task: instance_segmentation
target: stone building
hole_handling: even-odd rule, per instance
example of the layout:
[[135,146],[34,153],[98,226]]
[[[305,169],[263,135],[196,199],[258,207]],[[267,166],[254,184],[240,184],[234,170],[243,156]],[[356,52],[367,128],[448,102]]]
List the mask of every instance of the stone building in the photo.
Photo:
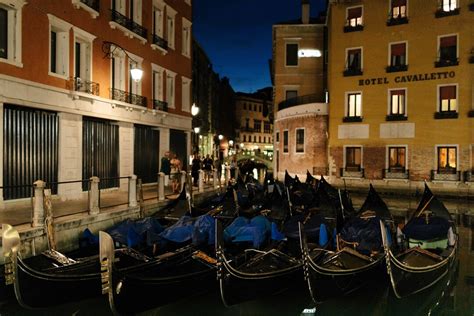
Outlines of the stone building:
[[[474,158],[474,130],[473,126],[474,108],[474,40],[473,31],[474,19],[474,7],[465,1],[425,0],[380,1],[376,0],[329,0],[326,22],[316,27],[305,14],[307,1],[303,0],[303,18],[298,25],[289,23],[275,25],[273,33],[274,52],[275,134],[275,145],[280,151],[276,165],[280,175],[285,169],[298,174],[309,168],[308,160],[328,169],[311,172],[326,175],[335,183],[366,187],[369,182],[388,187],[401,187],[420,186],[426,179],[433,186],[450,190],[468,189],[473,180]],[[307,83],[312,90],[298,94],[314,93],[320,97],[313,100],[302,97],[290,100],[295,94],[291,85],[304,90]],[[321,50],[322,58],[307,58],[308,48]],[[293,125],[282,126],[291,116],[298,117]],[[307,34],[311,28],[319,31],[320,36]],[[305,153],[298,160],[296,145]],[[317,144],[315,148],[307,149],[309,136],[312,144]],[[311,45],[304,42],[308,39],[319,39]],[[309,126],[302,131],[293,130],[299,127]],[[319,55],[311,50],[311,56]],[[289,152],[282,155],[282,149]],[[312,75],[312,82],[307,76]]]
[[273,123],[269,116],[268,106],[271,104],[271,100],[267,99],[265,95],[254,94],[238,92],[236,95],[236,104],[235,113],[238,135],[235,141],[235,149],[245,153],[255,155],[261,154],[271,159],[273,155]]
[[[190,151],[191,113],[191,44],[192,9],[190,0],[147,0],[139,1],[117,0],[98,1],[60,0],[54,1],[38,0],[32,1],[12,0],[0,2],[0,25],[5,26],[0,28],[0,111],[3,136],[0,141],[2,172],[0,180],[5,188],[0,197],[6,200],[23,198],[31,196],[31,185],[37,178],[52,184],[53,193],[63,198],[77,197],[87,190],[87,182],[82,183],[53,184],[58,182],[88,180],[91,176],[113,179],[101,182],[101,187],[126,189],[127,181],[115,178],[135,174],[145,182],[156,182],[160,156],[170,149],[185,163]],[[134,80],[131,70],[142,69],[142,80]]]

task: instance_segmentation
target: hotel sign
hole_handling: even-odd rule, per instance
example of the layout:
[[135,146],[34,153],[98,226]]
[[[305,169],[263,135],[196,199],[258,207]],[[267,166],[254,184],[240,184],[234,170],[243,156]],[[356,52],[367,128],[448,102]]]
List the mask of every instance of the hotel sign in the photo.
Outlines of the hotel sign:
[[[437,80],[451,78],[455,78],[455,74],[454,70],[449,72],[438,72],[419,74],[414,74],[399,76],[394,77],[394,83],[401,83],[432,80]],[[386,77],[380,77],[376,78],[359,79],[359,86],[364,86],[386,84],[390,84],[390,80]]]

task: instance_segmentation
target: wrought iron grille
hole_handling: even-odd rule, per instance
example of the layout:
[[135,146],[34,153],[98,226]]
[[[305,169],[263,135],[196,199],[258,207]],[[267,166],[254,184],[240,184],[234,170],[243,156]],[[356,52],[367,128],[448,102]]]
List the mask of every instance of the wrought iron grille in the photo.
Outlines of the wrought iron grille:
[[168,111],[168,103],[164,101],[159,101],[161,100],[154,99],[153,101],[153,105],[154,109],[159,110],[166,112]]
[[147,37],[147,29],[115,10],[111,9],[111,20],[117,23],[133,32],[146,39]]
[[158,46],[164,48],[162,49],[166,49],[168,48],[168,44],[167,40],[163,39],[164,38],[157,36],[155,33],[153,36],[153,44],[156,44]]
[[79,1],[85,4],[96,11],[99,12],[100,6],[100,1],[98,0],[81,0]]
[[146,97],[131,93],[126,92],[122,90],[112,88],[110,89],[111,95],[111,99],[136,105],[140,106],[147,107],[147,99]]
[[70,90],[76,91],[83,92],[95,95],[99,95],[99,83],[94,82],[86,80],[79,78],[70,78],[67,82],[67,88]]

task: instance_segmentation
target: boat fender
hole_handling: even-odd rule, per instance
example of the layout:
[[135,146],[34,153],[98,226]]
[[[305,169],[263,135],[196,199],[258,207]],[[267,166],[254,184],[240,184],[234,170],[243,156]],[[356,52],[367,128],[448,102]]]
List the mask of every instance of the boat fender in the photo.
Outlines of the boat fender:
[[386,232],[387,241],[387,245],[389,248],[392,244],[392,236],[390,230],[388,226],[385,226]]
[[455,245],[456,237],[453,231],[453,229],[451,226],[448,231],[448,246],[450,246],[451,247]]
[[328,233],[326,227],[327,226],[323,223],[320,224],[319,237],[319,243],[320,247],[324,247],[327,244],[328,240]]

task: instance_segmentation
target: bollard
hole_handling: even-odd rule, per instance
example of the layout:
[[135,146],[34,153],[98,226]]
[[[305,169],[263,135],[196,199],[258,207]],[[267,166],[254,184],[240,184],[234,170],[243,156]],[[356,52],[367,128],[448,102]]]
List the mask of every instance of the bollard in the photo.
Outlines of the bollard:
[[158,200],[161,201],[165,200],[165,189],[164,191],[165,183],[165,175],[163,172],[159,172],[161,173],[158,173]]
[[137,177],[136,175],[132,175],[129,179],[129,207],[136,207],[137,205]]
[[99,214],[100,210],[99,205],[99,187],[100,179],[97,177],[91,177],[90,180],[89,204],[89,214],[94,215]]
[[229,184],[230,178],[230,166],[225,166],[225,185],[227,186]]
[[213,187],[214,189],[218,188],[218,181],[217,176],[218,178],[218,173],[217,169],[214,169],[213,172]]
[[239,167],[235,167],[235,179],[237,180],[239,176]]
[[46,183],[41,180],[37,180],[34,184],[34,207],[33,212],[32,227],[39,227],[44,226],[45,215],[44,208],[44,192],[45,184]]
[[186,181],[186,171],[181,171],[180,186],[180,192],[182,192],[184,186]]
[[204,192],[204,172],[203,170],[199,170],[198,175],[198,192]]

